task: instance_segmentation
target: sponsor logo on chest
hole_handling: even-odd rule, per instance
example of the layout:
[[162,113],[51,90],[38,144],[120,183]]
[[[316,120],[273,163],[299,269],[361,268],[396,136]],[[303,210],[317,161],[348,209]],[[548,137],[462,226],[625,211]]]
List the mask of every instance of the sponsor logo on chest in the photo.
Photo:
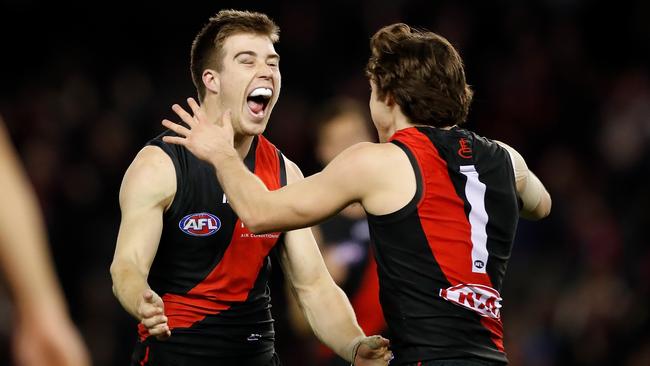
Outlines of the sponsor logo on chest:
[[471,310],[485,317],[500,319],[501,298],[498,291],[488,286],[477,284],[460,284],[439,291],[439,296],[448,301]]
[[204,212],[202,213],[195,213],[187,215],[179,221],[179,228],[186,234],[193,236],[199,236],[201,237],[213,235],[221,228],[221,221],[216,215]]
[[241,231],[240,238],[253,238],[272,239],[276,240],[280,237],[280,233],[273,233],[255,234],[249,231],[246,228],[243,222],[241,222]]

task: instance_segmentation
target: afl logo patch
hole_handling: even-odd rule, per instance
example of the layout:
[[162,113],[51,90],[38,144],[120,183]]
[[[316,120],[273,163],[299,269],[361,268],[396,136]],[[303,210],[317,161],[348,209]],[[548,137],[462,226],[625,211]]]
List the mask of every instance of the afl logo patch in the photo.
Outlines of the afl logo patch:
[[196,236],[209,236],[215,234],[221,227],[221,220],[216,216],[205,212],[203,213],[196,213],[185,216],[180,220],[179,225],[180,230],[189,235]]

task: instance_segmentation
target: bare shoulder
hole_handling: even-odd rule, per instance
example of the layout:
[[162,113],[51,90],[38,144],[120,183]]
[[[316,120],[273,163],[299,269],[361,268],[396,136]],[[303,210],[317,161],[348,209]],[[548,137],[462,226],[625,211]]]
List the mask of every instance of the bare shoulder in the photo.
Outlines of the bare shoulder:
[[391,143],[379,143],[359,147],[358,153],[357,168],[361,170],[364,184],[363,189],[363,198],[362,203],[367,212],[376,215],[383,215],[394,212],[403,207],[412,199],[416,191],[417,185],[414,171],[407,155],[401,148]]
[[400,148],[391,143],[377,143],[363,142],[352,146],[340,154],[339,158],[352,168],[363,173],[367,179],[377,176],[381,178],[385,175],[390,173],[402,163],[408,163],[408,158]]
[[387,144],[366,142],[362,142],[351,146],[339,154],[330,164],[337,164],[353,166],[356,169],[373,169],[382,166],[385,159],[391,159],[394,155],[391,144]]
[[163,204],[166,206],[171,202],[176,191],[176,173],[171,158],[160,148],[153,146],[147,146],[140,150],[125,173],[120,191],[120,203],[123,207],[126,204],[141,202],[153,202]]
[[[395,150],[395,146],[382,146],[391,144],[382,144],[366,142],[362,142],[354,145],[341,152],[325,169],[331,166],[337,169],[346,169],[346,167],[352,167],[356,170],[364,170],[367,168],[372,169],[384,165],[385,158],[396,157],[399,153],[399,149]],[[299,166],[285,156],[284,155],[285,164],[287,168],[287,177],[288,183],[305,178]]]
[[299,180],[304,179],[304,176],[301,170],[298,165],[286,157],[287,156],[282,155],[283,159],[284,159],[285,163],[287,178],[287,183],[289,184]]

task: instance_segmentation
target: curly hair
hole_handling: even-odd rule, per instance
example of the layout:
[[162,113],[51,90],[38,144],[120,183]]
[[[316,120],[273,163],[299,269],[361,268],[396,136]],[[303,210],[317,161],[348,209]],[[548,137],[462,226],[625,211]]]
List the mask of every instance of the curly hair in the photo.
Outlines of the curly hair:
[[466,120],[473,95],[471,88],[466,82],[462,59],[447,39],[435,33],[423,30],[414,29],[402,22],[384,27],[375,33],[370,41],[371,55],[365,73],[376,85],[379,99],[384,100],[388,96],[392,97],[412,123],[425,124],[437,127],[444,127],[462,124]]

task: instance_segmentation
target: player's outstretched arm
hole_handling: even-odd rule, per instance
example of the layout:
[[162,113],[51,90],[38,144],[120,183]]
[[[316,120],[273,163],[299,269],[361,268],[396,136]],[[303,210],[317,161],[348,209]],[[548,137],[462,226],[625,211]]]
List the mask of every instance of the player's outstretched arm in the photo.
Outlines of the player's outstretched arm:
[[310,226],[336,213],[353,202],[363,202],[366,197],[376,196],[377,166],[380,160],[374,152],[377,144],[365,143],[357,144],[343,152],[321,172],[275,191],[269,191],[258,177],[251,173],[245,166],[233,146],[233,132],[229,114],[224,113],[221,123],[210,123],[196,103],[191,97],[188,101],[195,115],[191,115],[176,104],[173,108],[188,126],[188,128],[164,119],[163,124],[175,132],[180,136],[164,136],[165,142],[183,145],[197,157],[214,165],[220,182],[234,210],[250,230],[254,232],[285,231]]
[[140,151],[125,174],[120,191],[120,205],[122,216],[114,257],[110,269],[113,282],[113,291],[125,310],[135,317],[148,329],[150,334],[162,339],[171,335],[165,314],[163,300],[148,286],[147,279],[149,271],[157,250],[163,226],[162,218],[165,208],[170,205],[176,190],[176,181],[174,167],[170,159],[160,148],[149,146]]

